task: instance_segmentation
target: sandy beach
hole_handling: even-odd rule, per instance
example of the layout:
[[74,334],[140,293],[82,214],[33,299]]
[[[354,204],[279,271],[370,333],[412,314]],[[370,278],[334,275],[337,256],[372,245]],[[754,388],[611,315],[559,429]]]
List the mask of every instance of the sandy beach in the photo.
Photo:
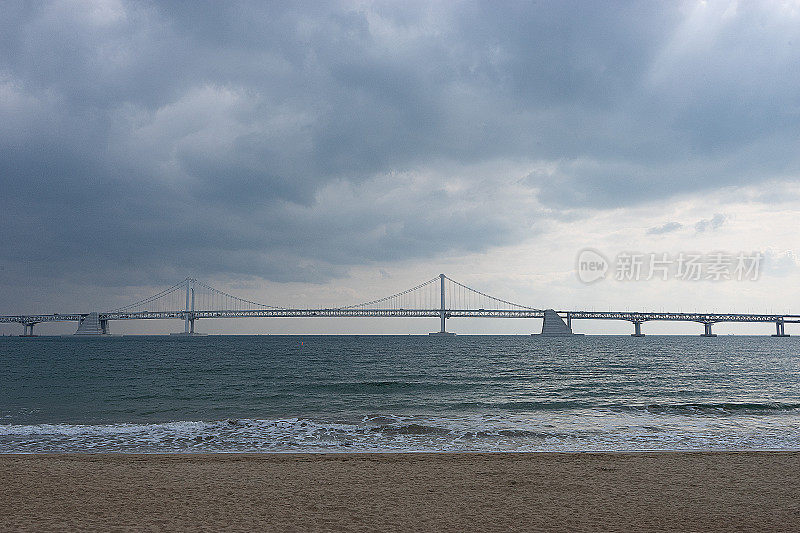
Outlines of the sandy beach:
[[153,529],[178,530],[383,531],[638,530],[758,530],[787,531],[800,529],[800,452],[734,452],[674,453],[594,454],[580,453],[416,454],[116,455],[0,455],[0,530]]

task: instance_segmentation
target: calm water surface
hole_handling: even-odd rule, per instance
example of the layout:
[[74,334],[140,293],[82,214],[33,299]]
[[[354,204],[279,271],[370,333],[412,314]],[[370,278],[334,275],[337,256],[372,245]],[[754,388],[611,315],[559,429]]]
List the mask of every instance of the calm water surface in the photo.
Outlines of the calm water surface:
[[800,449],[800,338],[744,337],[578,337],[566,339],[523,336],[462,336],[447,339],[423,336],[219,336],[180,338],[160,337],[101,338],[0,338],[0,452],[105,451],[148,452],[275,451],[432,451],[577,450]]

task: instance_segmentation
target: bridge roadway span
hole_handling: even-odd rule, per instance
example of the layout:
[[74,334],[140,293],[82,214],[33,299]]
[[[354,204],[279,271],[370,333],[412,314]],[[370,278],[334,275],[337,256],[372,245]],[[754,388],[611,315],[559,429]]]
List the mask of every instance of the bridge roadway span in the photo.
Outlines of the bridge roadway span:
[[[705,328],[704,336],[712,336],[711,325],[721,322],[771,322],[776,324],[776,336],[786,336],[783,325],[788,322],[800,323],[800,315],[770,314],[640,312],[588,311],[564,311],[546,310],[520,305],[485,294],[452,279],[443,274],[414,287],[387,297],[356,305],[330,308],[288,308],[263,305],[225,293],[193,278],[188,278],[152,296],[110,312],[96,313],[47,314],[0,316],[0,323],[20,323],[25,326],[25,336],[33,336],[34,324],[48,322],[79,321],[78,334],[94,335],[109,333],[108,322],[116,320],[179,319],[185,322],[185,335],[194,334],[194,322],[199,319],[254,318],[266,317],[285,318],[328,317],[332,318],[401,317],[437,317],[441,320],[438,335],[451,335],[446,330],[446,320],[450,318],[514,318],[543,319],[542,335],[572,335],[571,321],[581,319],[622,320],[634,323],[634,336],[642,336],[641,324],[650,321],[680,321],[702,323]],[[152,309],[161,304],[161,311]]]
[[[118,312],[98,313],[98,321],[103,322],[118,320],[176,319],[193,322],[197,319],[253,318],[299,318],[316,317],[323,318],[412,317],[451,318],[513,318],[544,319],[545,310],[533,309],[444,309],[439,308],[421,309],[366,309],[340,308],[288,309],[274,308],[275,309],[166,311]],[[629,321],[635,325],[635,336],[641,335],[640,324],[650,321],[678,321],[702,323],[706,328],[706,335],[711,335],[711,324],[723,322],[776,323],[777,336],[785,336],[783,323],[800,323],[800,315],[774,314],[700,313],[659,312],[569,311],[556,311],[571,329],[571,321],[580,319]],[[81,322],[88,317],[88,313],[55,314],[49,314],[0,316],[0,323],[19,323],[26,326],[26,334],[32,334],[34,324],[50,322],[76,321]]]

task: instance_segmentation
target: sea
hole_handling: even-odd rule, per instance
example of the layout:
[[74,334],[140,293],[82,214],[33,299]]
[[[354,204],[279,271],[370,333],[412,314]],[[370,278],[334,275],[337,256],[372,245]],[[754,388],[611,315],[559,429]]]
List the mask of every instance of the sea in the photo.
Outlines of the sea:
[[0,453],[103,452],[426,452],[728,450],[800,450],[800,338],[725,336],[714,338],[679,336],[588,336],[564,338],[525,336],[213,336],[199,337],[135,336],[103,338],[51,337],[0,337]]

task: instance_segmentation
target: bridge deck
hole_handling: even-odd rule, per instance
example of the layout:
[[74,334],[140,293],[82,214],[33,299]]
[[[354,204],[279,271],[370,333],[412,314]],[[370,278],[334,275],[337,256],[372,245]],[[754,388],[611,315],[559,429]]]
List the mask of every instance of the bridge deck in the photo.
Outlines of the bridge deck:
[[[441,308],[423,309],[369,309],[321,308],[319,309],[263,309],[241,310],[196,310],[192,312],[180,311],[158,311],[99,313],[99,320],[187,319],[187,314],[193,319],[232,318],[292,318],[323,317],[336,318],[401,317],[441,317]],[[571,320],[585,319],[602,320],[620,320],[634,322],[661,321],[686,321],[702,323],[733,322],[777,322],[796,323],[800,322],[800,315],[778,314],[698,313],[586,311],[557,311],[560,315]],[[521,310],[491,309],[445,309],[445,317],[453,318],[544,318],[544,310],[525,309]],[[89,313],[79,313],[59,314],[20,315],[0,316],[0,323],[17,323],[28,324],[48,322],[79,321]]]

